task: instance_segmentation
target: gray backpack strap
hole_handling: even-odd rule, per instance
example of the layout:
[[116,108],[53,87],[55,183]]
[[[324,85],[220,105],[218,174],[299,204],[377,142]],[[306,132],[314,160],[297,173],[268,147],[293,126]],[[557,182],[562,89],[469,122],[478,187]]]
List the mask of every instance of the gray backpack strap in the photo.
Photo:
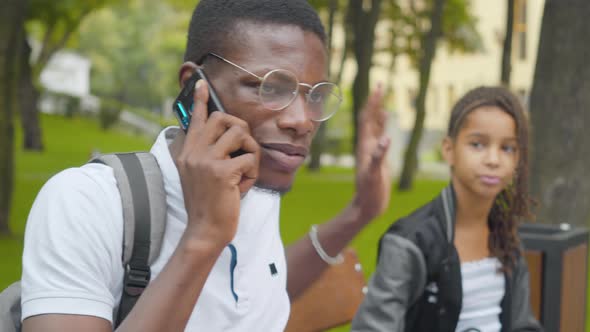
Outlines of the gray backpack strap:
[[21,287],[20,282],[15,282],[0,293],[0,331],[5,332],[17,332],[21,331]]
[[115,326],[119,325],[131,310],[149,282],[151,277],[151,271],[150,266],[159,255],[165,229],[166,211],[166,199],[162,175],[158,164],[154,156],[146,151],[136,153],[114,154],[103,155],[90,161],[97,163],[102,163],[113,168],[114,173],[121,196],[124,224],[123,254],[122,261],[125,271],[123,290],[118,312],[115,319]]

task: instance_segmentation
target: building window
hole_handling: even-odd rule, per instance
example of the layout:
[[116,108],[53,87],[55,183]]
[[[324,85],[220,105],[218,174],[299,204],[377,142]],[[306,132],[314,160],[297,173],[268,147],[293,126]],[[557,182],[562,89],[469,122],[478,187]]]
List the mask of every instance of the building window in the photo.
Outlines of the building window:
[[514,30],[516,37],[516,41],[518,49],[518,58],[521,60],[526,60],[527,56],[527,0],[516,0],[514,13],[515,17],[515,23]]

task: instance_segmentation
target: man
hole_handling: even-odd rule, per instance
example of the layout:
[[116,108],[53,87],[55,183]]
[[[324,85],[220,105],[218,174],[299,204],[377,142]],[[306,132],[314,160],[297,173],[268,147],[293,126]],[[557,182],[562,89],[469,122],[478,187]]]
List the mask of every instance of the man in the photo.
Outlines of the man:
[[[383,135],[385,119],[379,92],[372,96],[362,116],[358,149],[356,193],[348,206],[338,215],[284,251],[278,228],[280,194],[289,191],[296,171],[308,153],[311,141],[321,121],[330,116],[334,109],[321,101],[337,88],[327,83],[325,34],[318,16],[305,0],[201,0],[194,13],[190,26],[185,62],[180,69],[179,80],[182,86],[200,65],[206,71],[227,112],[207,114],[208,90],[206,84],[198,83],[195,92],[195,107],[187,134],[172,127],[162,132],[151,150],[162,169],[167,198],[167,221],[162,250],[152,269],[152,281],[117,331],[282,331],[288,321],[290,301],[300,295],[357,233],[388,206],[390,185],[384,159],[390,141]],[[27,226],[23,262],[23,331],[112,331],[112,316],[121,295],[123,269],[120,264],[122,229],[121,203],[112,170],[104,165],[86,165],[81,168],[66,170],[49,181],[40,193],[31,211]],[[230,153],[241,149],[244,153],[231,159]]]

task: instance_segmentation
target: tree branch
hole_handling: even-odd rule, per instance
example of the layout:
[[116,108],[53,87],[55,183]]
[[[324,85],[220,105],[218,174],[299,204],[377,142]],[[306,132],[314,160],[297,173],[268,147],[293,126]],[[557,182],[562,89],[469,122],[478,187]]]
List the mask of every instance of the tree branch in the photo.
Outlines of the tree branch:
[[86,9],[75,19],[71,20],[69,25],[66,25],[65,33],[62,36],[58,42],[51,46],[47,45],[43,49],[35,65],[35,73],[37,76],[40,72],[47,64],[53,55],[59,50],[65,47],[65,45],[71,36],[77,29],[81,23],[85,16],[86,16],[90,13],[90,9]]

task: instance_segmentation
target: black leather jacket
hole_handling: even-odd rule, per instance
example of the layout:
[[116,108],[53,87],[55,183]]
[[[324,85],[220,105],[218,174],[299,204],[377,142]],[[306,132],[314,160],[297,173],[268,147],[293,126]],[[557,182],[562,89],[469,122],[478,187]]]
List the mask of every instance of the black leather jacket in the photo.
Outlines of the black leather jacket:
[[[448,186],[437,198],[408,216],[394,223],[383,236],[379,244],[379,258],[377,268],[369,284],[368,293],[352,323],[352,331],[360,331],[455,332],[462,304],[462,282],[459,256],[453,244],[455,211],[455,197],[452,186]],[[500,320],[502,325],[502,332],[542,331],[542,328],[532,315],[530,306],[528,269],[523,256],[519,254],[517,263],[511,274],[505,274],[505,292],[501,304]]]

